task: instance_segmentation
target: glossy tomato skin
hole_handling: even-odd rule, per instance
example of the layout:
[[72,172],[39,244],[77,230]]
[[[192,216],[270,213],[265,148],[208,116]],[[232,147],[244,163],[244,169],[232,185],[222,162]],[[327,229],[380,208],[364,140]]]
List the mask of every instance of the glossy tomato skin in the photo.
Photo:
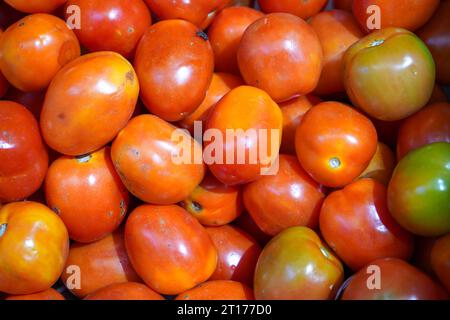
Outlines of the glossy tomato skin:
[[335,294],[343,279],[343,267],[339,260],[325,247],[317,234],[312,230],[306,227],[291,227],[283,231],[271,240],[262,251],[255,270],[254,287],[255,299],[260,300],[278,299],[295,300],[314,300],[333,299]]
[[351,13],[341,10],[332,10],[319,13],[310,19],[309,23],[318,36],[323,50],[323,68],[318,85],[314,92],[319,95],[326,95],[345,91],[343,78],[343,58],[347,49],[356,42],[363,37],[363,33],[359,27],[357,22]]
[[47,144],[58,152],[68,155],[82,155],[96,150],[110,142],[126,124],[132,115],[138,98],[139,86],[136,75],[130,63],[117,53],[109,52],[97,52],[82,56],[68,64],[55,76],[47,91],[40,119],[42,133]]
[[255,267],[259,256],[261,252],[261,248],[257,242],[248,234],[236,227],[228,225],[218,227],[210,227],[206,229],[214,244],[218,252],[218,263],[215,271],[209,279],[212,280],[232,280],[244,283],[252,287]]
[[59,215],[64,222],[68,230],[70,238],[76,241],[87,243],[101,239],[116,229],[124,218],[128,207],[129,199],[128,193],[115,170],[110,155],[110,148],[106,147],[87,155],[76,157],[63,156],[56,160],[50,165],[45,182],[45,193],[48,206]]
[[327,0],[315,0],[303,1],[281,0],[276,1],[268,0],[259,0],[258,2],[262,10],[267,13],[281,12],[288,13],[295,15],[305,20],[313,16],[323,9],[326,6]]
[[354,270],[358,270],[365,265],[376,259],[388,257],[395,257],[405,260],[409,259],[413,250],[413,236],[397,224],[388,210],[386,200],[386,187],[373,179],[362,179],[348,185],[343,189],[335,191],[326,197],[320,212],[320,226],[321,234],[331,248],[343,261],[347,265]]
[[390,180],[396,164],[396,159],[394,154],[392,150],[385,144],[381,142],[378,142],[376,152],[365,171],[360,175],[360,178],[372,178],[383,184],[387,186]]
[[[219,101],[211,112],[206,125],[207,132],[213,129],[215,133],[221,133],[224,143],[213,142],[213,137],[205,138],[204,158],[214,176],[227,185],[235,185],[247,183],[260,177],[263,171],[275,169],[282,133],[282,114],[280,108],[270,97],[267,93],[257,88],[246,86],[241,86],[232,90]],[[239,135],[237,130],[251,131],[254,135]],[[226,139],[227,130],[234,130],[234,137]],[[215,149],[221,150],[222,156],[217,156]],[[243,154],[243,161],[239,161],[238,154]],[[256,161],[252,161],[252,155],[256,157]],[[227,157],[231,158],[232,161],[227,161]],[[211,161],[221,157],[218,161]]]
[[257,20],[247,28],[241,40],[237,53],[239,68],[245,82],[249,85],[257,87],[265,91],[277,102],[285,101],[299,94],[302,95],[310,93],[316,88],[322,68],[323,52],[318,37],[312,28],[302,19],[288,13],[273,13]]
[[28,16],[13,24],[4,32],[0,42],[0,67],[3,74],[10,83],[15,87],[23,91],[38,91],[46,88],[59,70],[68,63],[76,58],[80,56],[80,47],[77,39],[74,33],[69,29],[64,21],[54,16],[47,14],[34,14]]
[[266,233],[273,236],[285,229],[294,226],[307,226],[314,229],[318,224],[320,208],[325,195],[324,190],[317,182],[313,180],[301,166],[295,156],[281,154],[279,158],[279,169],[277,175],[268,175],[246,185],[243,192],[244,204],[246,208],[258,226]]
[[418,111],[428,102],[433,92],[435,81],[435,65],[432,55],[423,42],[414,34],[404,29],[396,28],[387,28],[372,33],[363,38],[350,47],[344,55],[344,82],[347,93],[354,105],[360,108],[373,117],[385,121],[401,120]]
[[128,255],[136,271],[146,284],[156,291],[163,294],[178,294],[195,286],[207,280],[213,273],[217,264],[217,251],[207,232],[198,221],[183,209],[175,205],[165,206],[144,205],[135,209],[128,218],[125,227],[125,241]]
[[254,296],[252,291],[249,287],[242,283],[236,281],[226,280],[215,280],[205,282],[194,288],[186,291],[180,294],[176,298],[176,300],[254,300]]
[[[127,58],[131,58],[138,43],[141,37],[152,22],[150,13],[144,1],[140,0],[100,0],[95,1],[85,0],[69,0],[66,4],[66,9],[74,5],[79,7],[81,15],[80,18],[80,28],[73,29],[82,45],[90,51],[113,51],[122,55]],[[66,19],[70,18],[72,13],[66,10],[65,15]]]
[[407,153],[425,145],[437,142],[446,142],[450,143],[450,103],[437,103],[426,107],[405,120],[400,127],[397,143],[397,158],[400,159],[404,157]]
[[180,203],[182,207],[195,217],[202,225],[209,226],[219,226],[227,224],[236,219],[243,212],[242,189],[240,186],[227,186],[218,180],[211,174],[207,174],[203,180],[193,191],[189,196]]
[[31,294],[49,289],[57,280],[62,272],[67,256],[69,248],[69,240],[67,230],[61,219],[47,207],[39,203],[26,201],[22,202],[12,202],[0,208],[0,224],[2,232],[0,238],[0,291],[10,294]]
[[5,0],[10,6],[22,12],[29,13],[49,13],[53,11],[58,7],[65,3],[67,0]]
[[381,276],[381,289],[370,289],[367,284],[372,280],[368,278],[373,276],[373,272],[368,272],[368,268],[364,267],[353,276],[350,281],[342,296],[342,300],[443,300],[448,299],[448,295],[444,289],[423,272],[406,262],[400,259],[394,258],[386,258],[373,261],[367,266],[377,266]]
[[450,233],[437,239],[433,246],[430,254],[431,258],[431,265],[434,272],[437,276],[442,284],[446,288],[449,293],[450,291]]
[[215,63],[215,70],[218,71],[227,72],[235,74],[239,74],[239,69],[237,59],[237,52],[240,41],[246,29],[255,21],[264,16],[264,14],[251,8],[245,7],[230,7],[222,10],[213,21],[208,30],[208,36],[214,53]]
[[297,129],[295,143],[297,156],[301,165],[317,182],[330,187],[342,187],[354,180],[366,169],[375,153],[377,146],[377,134],[375,128],[369,119],[350,107],[339,102],[323,102],[310,109],[304,117]]
[[212,49],[207,37],[198,27],[184,20],[169,20],[156,23],[147,30],[141,39],[137,48],[134,63],[141,87],[141,98],[150,112],[168,121],[177,121],[182,119],[197,108],[204,99],[212,78],[214,67],[214,57]]
[[72,244],[61,278],[68,288],[73,274],[72,266],[78,266],[81,274],[79,287],[70,289],[71,292],[78,297],[82,298],[102,288],[115,283],[119,283],[128,281],[133,282],[142,282],[134,270],[128,257],[125,246],[123,231],[119,230],[98,241],[86,244],[76,242]]
[[406,229],[415,234],[423,236],[439,236],[450,232],[450,204],[449,200],[450,180],[450,143],[442,142],[438,142],[420,148],[411,152],[400,161],[394,171],[388,190],[388,203],[389,209],[395,219]]
[[41,292],[25,295],[14,295],[9,296],[4,300],[65,300],[64,296],[62,296],[59,292],[52,288],[51,288]]
[[[112,143],[111,155],[115,168],[128,190],[137,197],[146,202],[158,204],[172,204],[186,199],[203,179],[205,172],[205,168],[201,159],[193,158],[188,159],[189,163],[177,163],[172,156],[181,152],[178,143],[173,137],[176,127],[153,115],[141,115],[132,119]],[[202,154],[201,145],[184,131],[175,131],[181,134],[183,139],[182,146],[190,151],[193,156]]]
[[132,282],[123,282],[119,283],[116,283],[103,287],[89,295],[84,300],[166,300],[161,295],[156,292],[145,285],[140,283]]
[[48,163],[48,154],[41,138],[38,125],[36,120],[30,112],[23,106],[14,102],[8,101],[0,101],[0,203],[23,199],[31,195],[38,190],[44,179],[47,171]]

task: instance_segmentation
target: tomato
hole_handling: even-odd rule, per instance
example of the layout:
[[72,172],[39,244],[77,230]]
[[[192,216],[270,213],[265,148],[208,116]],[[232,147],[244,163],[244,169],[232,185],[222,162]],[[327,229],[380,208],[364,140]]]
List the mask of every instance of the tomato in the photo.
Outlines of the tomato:
[[343,279],[343,267],[339,260],[327,249],[314,231],[306,227],[291,227],[283,231],[272,239],[263,250],[258,261],[255,272],[254,287],[255,299],[260,300],[280,299],[289,300],[314,300],[333,299]]
[[357,22],[350,12],[339,10],[323,11],[309,19],[309,23],[316,33],[321,43],[324,55],[323,60],[323,68],[318,85],[314,92],[319,95],[326,95],[345,91],[343,80],[343,60],[344,54],[348,48],[363,37],[363,33],[360,29]]
[[19,90],[11,86],[3,99],[16,102],[24,106],[34,115],[36,119],[40,120],[40,115],[45,96],[45,91],[25,92]]
[[250,215],[246,212],[245,212],[239,216],[233,223],[233,224],[247,233],[253,238],[261,245],[264,246],[272,237],[263,232]]
[[62,296],[59,292],[52,288],[51,288],[44,291],[37,293],[25,295],[14,295],[9,296],[4,300],[65,300],[64,296]]
[[435,142],[450,142],[450,103],[437,103],[426,107],[410,117],[403,122],[400,128],[397,145],[397,158],[401,159],[409,152],[425,145]]
[[[61,277],[64,283],[75,296],[80,297],[84,297],[102,288],[114,283],[118,283],[127,281],[140,282],[140,279],[134,270],[128,257],[125,246],[123,232],[119,230],[98,241],[87,244],[74,242],[71,246],[64,270]],[[79,287],[75,286],[72,279],[75,273],[79,271],[80,275]],[[80,269],[73,269],[74,266]]]
[[150,27],[143,36],[137,48],[134,63],[141,87],[141,98],[150,112],[168,121],[179,121],[195,110],[204,99],[212,77],[214,66],[214,57],[212,49],[207,37],[198,27],[186,21],[180,20],[169,20],[159,22]]
[[58,7],[66,2],[68,0],[6,0],[4,1],[17,10],[28,13],[49,13],[53,11]]
[[284,13],[273,13],[257,20],[247,28],[241,40],[237,54],[239,68],[245,82],[249,85],[257,87],[265,91],[277,102],[285,101],[299,94],[302,95],[310,93],[316,88],[322,68],[323,52],[318,37],[312,28],[303,20],[293,15]]
[[317,182],[330,187],[341,187],[351,182],[356,178],[366,169],[375,153],[377,146],[377,134],[375,128],[369,119],[355,110],[348,106],[337,102],[324,102],[315,106],[308,111],[297,129],[295,142],[297,156],[301,165]]
[[450,143],[442,142],[438,142],[420,148],[411,152],[400,161],[394,171],[388,190],[388,203],[389,209],[395,219],[406,229],[415,234],[423,236],[439,236],[450,232],[450,203],[448,200],[450,196]]
[[429,100],[433,92],[435,81],[435,65],[431,54],[422,41],[412,33],[404,29],[394,28],[389,28],[374,32],[360,40],[348,49],[344,57],[344,81],[347,93],[354,105],[359,107],[370,115],[380,120],[393,121],[405,118],[421,109]]
[[261,248],[257,242],[248,234],[236,227],[228,225],[217,227],[210,227],[206,229],[214,244],[218,252],[218,261],[216,270],[208,280],[232,280],[244,283],[251,286],[253,282],[253,277],[256,264],[259,256],[261,252]]
[[431,265],[433,270],[441,282],[446,288],[450,293],[450,233],[444,236],[443,236],[436,241],[432,248],[431,253]]
[[[80,27],[73,29],[75,33],[82,45],[90,51],[113,51],[122,55],[127,58],[131,58],[138,43],[141,37],[152,22],[150,13],[144,1],[142,0],[99,0],[95,1],[85,0],[68,0],[65,8],[75,5],[80,9]],[[65,18],[69,21],[73,13],[65,11]]]
[[313,0],[303,1],[283,0],[279,0],[275,1],[271,0],[257,0],[262,10],[267,13],[280,12],[290,13],[291,14],[296,15],[301,18],[306,19],[313,16],[323,9],[327,5],[328,0]]
[[449,297],[443,288],[442,288],[423,272],[404,261],[396,258],[385,258],[372,261],[369,266],[375,266],[379,272],[380,280],[380,289],[369,288],[368,283],[373,283],[374,272],[365,267],[356,273],[351,279],[342,296],[342,300],[435,300],[440,299],[444,300]]
[[381,142],[378,142],[376,152],[365,171],[360,175],[360,178],[372,178],[383,184],[387,186],[390,180],[396,164],[395,156],[391,149],[388,146]]
[[296,157],[289,155],[280,155],[279,160],[279,169],[276,175],[268,175],[246,185],[243,192],[244,204],[246,208],[256,223],[262,231],[272,236],[277,234],[288,227],[297,226],[307,226],[314,229],[318,224],[320,207],[325,196],[323,188],[307,174],[300,165]]
[[38,190],[44,179],[47,171],[48,163],[48,155],[40,135],[38,125],[36,120],[30,112],[23,106],[14,102],[8,101],[0,101],[0,202],[10,202],[16,200],[23,199],[31,195]]
[[61,153],[68,155],[82,155],[96,150],[110,142],[126,124],[130,118],[134,110],[138,96],[139,88],[136,75],[130,63],[117,53],[109,52],[100,52],[84,55],[65,66],[54,78],[47,91],[40,119],[41,128],[44,139],[50,147]]
[[213,281],[209,281],[205,282],[194,288],[186,291],[180,294],[175,300],[254,300],[253,292],[250,288],[243,284],[239,282],[227,280],[217,280]]
[[[132,119],[113,142],[111,154],[114,165],[123,182],[129,191],[143,201],[158,204],[172,204],[186,199],[203,179],[205,172],[205,168],[202,162],[197,163],[194,155],[201,154],[201,145],[185,132],[180,130],[154,115],[141,115]],[[174,160],[173,156],[180,153],[180,147],[174,137],[177,131],[182,137],[182,146],[189,150],[194,158],[187,159],[190,163],[179,163]]]
[[70,238],[76,241],[87,243],[101,239],[116,229],[124,218],[127,210],[129,199],[128,193],[115,170],[111,160],[109,148],[103,148],[93,153],[77,157],[62,156],[50,165],[45,182],[45,192],[48,206],[59,215],[64,222],[68,230]]
[[191,288],[207,280],[213,273],[217,264],[217,252],[212,241],[205,230],[198,221],[183,209],[175,205],[165,206],[144,205],[135,209],[128,218],[125,227],[125,241],[128,255],[136,271],[146,284],[156,291],[163,294],[178,294]]
[[398,0],[394,1],[390,0],[362,0],[358,1],[353,1],[353,5],[352,9],[354,14],[362,28],[369,32],[373,28],[370,28],[370,21],[374,16],[374,12],[371,10],[372,6],[377,6],[380,15],[378,20],[376,21],[380,23],[380,29],[384,29],[390,27],[395,27],[407,29],[411,31],[415,31],[422,26],[428,21],[439,6],[439,0]]
[[448,58],[450,55],[450,1],[441,1],[436,13],[424,27],[417,32],[418,36],[423,40],[430,50],[436,64],[437,80],[443,84],[450,85],[450,62]]
[[352,12],[352,10],[353,0],[333,0],[333,2],[334,8],[344,10],[351,12]]
[[310,95],[307,96],[299,96],[285,102],[279,104],[282,112],[283,118],[283,131],[280,152],[290,154],[295,154],[295,134],[296,130],[302,119],[304,114],[313,106],[323,101],[317,97]]
[[199,221],[202,225],[209,226],[217,226],[224,225],[236,219],[243,212],[242,193],[242,188],[238,186],[227,186],[220,182],[213,175],[208,174],[200,184],[194,190],[189,196],[181,202],[181,206],[183,207]]
[[208,30],[208,34],[214,54],[215,60],[215,71],[221,71],[235,74],[239,74],[239,69],[237,61],[237,52],[240,41],[246,29],[255,21],[264,16],[264,14],[256,10],[246,7],[230,7],[222,10],[213,21],[213,22]]
[[343,189],[331,193],[325,200],[320,212],[320,227],[321,233],[330,247],[343,261],[347,265],[354,270],[358,270],[365,265],[376,259],[388,257],[395,257],[406,260],[413,254],[413,236],[400,227],[391,216],[386,204],[386,186],[372,179],[362,179],[348,185]]
[[231,74],[225,73],[214,73],[210,84],[205,97],[202,103],[190,114],[180,121],[178,123],[180,127],[187,129],[194,135],[195,121],[202,121],[202,129],[210,112],[217,102],[227,93],[232,89],[239,86],[244,85],[243,80],[239,77]]
[[28,294],[35,293],[49,289],[57,280],[62,272],[67,256],[69,248],[69,240],[67,230],[62,221],[57,215],[44,205],[34,202],[12,202],[0,208],[0,291],[10,294]]
[[120,283],[115,283],[102,288],[87,296],[84,300],[166,300],[161,295],[144,285],[144,284],[132,282],[124,282]]

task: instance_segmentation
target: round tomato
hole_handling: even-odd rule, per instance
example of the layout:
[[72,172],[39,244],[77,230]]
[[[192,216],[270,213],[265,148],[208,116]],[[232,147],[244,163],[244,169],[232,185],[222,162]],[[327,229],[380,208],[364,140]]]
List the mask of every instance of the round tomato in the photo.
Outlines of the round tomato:
[[377,144],[377,148],[376,152],[365,171],[360,175],[360,178],[372,178],[383,184],[387,186],[391,178],[396,163],[395,156],[392,150],[388,146],[380,142]]
[[12,202],[0,208],[0,291],[10,294],[28,294],[40,292],[49,289],[57,280],[62,273],[69,249],[69,241],[67,229],[61,219],[52,211],[44,205],[34,202]]
[[225,280],[217,280],[213,281],[209,281],[205,282],[194,288],[186,291],[180,294],[175,300],[254,300],[253,292],[250,288],[243,284],[235,281]]
[[441,282],[446,288],[450,293],[450,233],[438,239],[434,244],[431,251],[431,265],[434,272],[437,276]]
[[87,296],[84,300],[165,300],[161,295],[144,285],[144,284],[132,282],[123,282],[121,283],[115,283],[102,288]]
[[4,300],[65,300],[64,296],[62,296],[59,292],[52,288],[51,288],[41,292],[25,295],[16,295],[9,296]]
[[6,0],[4,1],[17,10],[28,13],[49,13],[53,11],[60,6],[68,0]]
[[313,16],[323,9],[327,5],[328,0],[310,0],[304,1],[282,0],[275,0],[277,1],[269,0],[257,0],[262,10],[267,13],[282,12],[289,13],[297,16],[303,19],[307,19]]
[[450,143],[442,142],[438,142],[420,148],[411,152],[400,161],[394,171],[388,190],[388,203],[389,209],[395,219],[406,229],[415,234],[425,236],[439,236],[450,232],[450,202],[448,201],[450,197]]
[[316,88],[322,68],[323,52],[318,37],[312,28],[302,19],[288,13],[273,13],[257,20],[247,28],[241,40],[237,53],[239,69],[246,83],[264,90],[278,103],[287,100],[298,94],[302,95],[310,93]]

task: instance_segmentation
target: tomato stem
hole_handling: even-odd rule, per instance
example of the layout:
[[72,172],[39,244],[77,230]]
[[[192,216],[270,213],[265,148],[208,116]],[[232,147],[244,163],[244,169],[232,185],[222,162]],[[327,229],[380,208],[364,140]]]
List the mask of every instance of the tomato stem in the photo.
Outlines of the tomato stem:
[[1,224],[0,227],[0,238],[5,234],[7,227],[7,223],[3,223],[5,224]]

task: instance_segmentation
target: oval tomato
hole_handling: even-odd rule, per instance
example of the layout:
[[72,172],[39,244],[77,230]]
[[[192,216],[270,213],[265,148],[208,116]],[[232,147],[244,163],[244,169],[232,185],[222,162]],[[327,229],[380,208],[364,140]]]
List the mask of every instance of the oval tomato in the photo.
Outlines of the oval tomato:
[[6,297],[5,300],[65,300],[64,296],[53,288],[50,288],[50,289],[37,293],[25,295],[14,295]]
[[430,254],[431,258],[431,265],[434,272],[437,276],[441,282],[446,288],[450,293],[450,233],[436,240],[433,246]]
[[225,280],[217,280],[213,281],[209,281],[205,282],[194,288],[186,291],[180,294],[175,300],[254,300],[253,292],[250,288],[243,284],[235,281]]
[[49,13],[53,11],[58,7],[65,3],[68,0],[6,0],[4,1],[17,10],[28,13],[39,13],[44,12]]
[[115,283],[102,288],[87,296],[84,300],[165,300],[161,295],[144,285],[144,284],[132,282],[123,282],[121,283]]
[[258,2],[262,10],[267,13],[282,12],[289,13],[297,16],[305,20],[313,16],[323,9],[326,5],[328,0],[313,0],[303,1],[281,0],[274,1],[272,0],[259,0]]

